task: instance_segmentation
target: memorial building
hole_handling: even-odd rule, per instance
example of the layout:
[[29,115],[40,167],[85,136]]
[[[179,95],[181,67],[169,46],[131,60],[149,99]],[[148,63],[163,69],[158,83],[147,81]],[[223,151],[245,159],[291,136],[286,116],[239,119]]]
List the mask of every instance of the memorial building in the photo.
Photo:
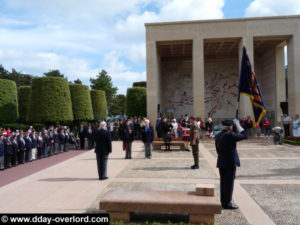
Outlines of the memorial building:
[[[279,17],[272,17],[192,21],[153,23],[146,23],[147,96],[147,115],[151,121],[155,121],[159,113],[166,115],[173,115],[177,118],[181,115],[187,114],[204,119],[211,117],[215,120],[221,120],[225,118],[234,118],[237,100],[240,65],[243,45],[246,48],[260,86],[263,98],[267,111],[267,115],[271,117],[275,124],[281,122],[282,108],[286,107],[290,116],[300,113],[300,16],[281,16]],[[248,97],[241,95],[239,117],[250,115],[253,119],[251,105]],[[288,72],[286,77],[286,66]]]

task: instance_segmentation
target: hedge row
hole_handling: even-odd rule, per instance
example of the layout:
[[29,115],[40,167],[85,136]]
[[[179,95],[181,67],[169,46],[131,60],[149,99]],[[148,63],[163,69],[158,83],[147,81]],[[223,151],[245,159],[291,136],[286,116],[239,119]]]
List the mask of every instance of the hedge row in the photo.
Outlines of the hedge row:
[[134,88],[129,88],[127,89],[126,108],[126,112],[127,116],[131,117],[136,116],[146,116],[146,88],[142,87],[132,87]]
[[52,77],[41,77],[32,79],[31,96],[30,100],[29,121],[34,122],[47,122],[72,121],[73,119],[71,100],[69,87],[67,79]]
[[19,89],[19,96],[18,100],[19,104],[19,120],[22,122],[26,122],[28,118],[29,108],[30,95],[31,91],[31,86],[20,86]]
[[93,112],[94,116],[94,120],[99,120],[108,118],[107,117],[107,106],[105,92],[100,90],[91,90],[90,92],[92,104]]
[[4,79],[0,79],[0,123],[9,122],[15,122],[18,118],[18,107],[17,94],[17,90],[16,83],[13,81]]
[[79,121],[92,120],[94,119],[93,112],[89,87],[85,85],[76,84],[72,84],[69,86],[70,90],[71,97],[72,103],[72,107],[74,119],[75,120]]

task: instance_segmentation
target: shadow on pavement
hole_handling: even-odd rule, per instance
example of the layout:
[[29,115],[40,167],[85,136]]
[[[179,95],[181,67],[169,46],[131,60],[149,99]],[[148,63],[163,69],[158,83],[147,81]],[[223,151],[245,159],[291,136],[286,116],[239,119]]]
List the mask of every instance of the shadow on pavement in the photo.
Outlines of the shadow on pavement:
[[269,171],[274,173],[263,174],[257,175],[239,175],[235,177],[239,178],[255,178],[272,177],[291,176],[295,176],[300,177],[300,167],[295,167],[297,168],[280,169],[272,169]]
[[190,170],[190,168],[186,167],[151,167],[147,168],[135,168],[132,170],[137,170],[152,171],[165,171],[180,170]]

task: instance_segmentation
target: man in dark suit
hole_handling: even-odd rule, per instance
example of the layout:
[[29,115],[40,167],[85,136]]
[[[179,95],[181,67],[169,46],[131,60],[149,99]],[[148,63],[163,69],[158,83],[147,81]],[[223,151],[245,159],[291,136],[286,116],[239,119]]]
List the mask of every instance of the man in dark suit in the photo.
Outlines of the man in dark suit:
[[142,135],[142,140],[144,144],[145,148],[145,158],[147,158],[151,159],[152,155],[152,143],[154,139],[154,130],[152,126],[151,127],[150,122],[147,118],[145,121],[145,127],[144,125],[141,129]]
[[95,150],[98,170],[99,180],[103,180],[108,179],[107,174],[107,165],[108,155],[112,152],[112,148],[111,139],[109,132],[107,130],[106,125],[106,121],[105,123],[104,121],[100,123],[100,128],[95,135],[95,139],[96,145]]
[[[234,186],[234,182],[236,171],[236,166],[240,167],[240,162],[236,147],[236,142],[240,141],[244,139],[247,139],[247,135],[237,119],[232,120],[226,120],[222,122],[223,128],[222,132],[216,136],[215,141],[216,148],[218,156],[217,163],[217,167],[219,168],[220,178],[220,198],[223,209],[238,209],[238,206],[234,205],[231,201],[232,201],[232,195]],[[238,133],[233,132],[233,125],[235,125]]]
[[85,129],[83,124],[82,123],[79,129],[80,146],[82,150],[83,148],[84,150],[85,144],[86,130],[87,129]]

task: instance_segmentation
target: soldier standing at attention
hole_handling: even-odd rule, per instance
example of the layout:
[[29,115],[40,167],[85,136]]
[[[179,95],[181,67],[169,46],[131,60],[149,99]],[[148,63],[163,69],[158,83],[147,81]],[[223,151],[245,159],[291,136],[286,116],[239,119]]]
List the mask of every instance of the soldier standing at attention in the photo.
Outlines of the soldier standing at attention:
[[192,168],[190,169],[199,169],[199,134],[199,130],[196,122],[194,117],[190,117],[190,121],[189,119],[190,125],[190,144],[192,148],[192,150],[194,161],[194,165],[190,167]]
[[[234,205],[231,201],[232,201],[232,197],[234,185],[234,181],[236,172],[236,166],[240,167],[240,162],[236,147],[236,142],[240,141],[244,139],[247,139],[247,135],[245,131],[242,127],[237,119],[232,120],[226,120],[222,122],[223,128],[222,132],[217,135],[215,139],[216,150],[218,155],[217,164],[218,169],[219,167],[220,181],[220,199],[223,209],[238,209],[238,206]],[[233,124],[237,129],[238,134],[233,131]]]

